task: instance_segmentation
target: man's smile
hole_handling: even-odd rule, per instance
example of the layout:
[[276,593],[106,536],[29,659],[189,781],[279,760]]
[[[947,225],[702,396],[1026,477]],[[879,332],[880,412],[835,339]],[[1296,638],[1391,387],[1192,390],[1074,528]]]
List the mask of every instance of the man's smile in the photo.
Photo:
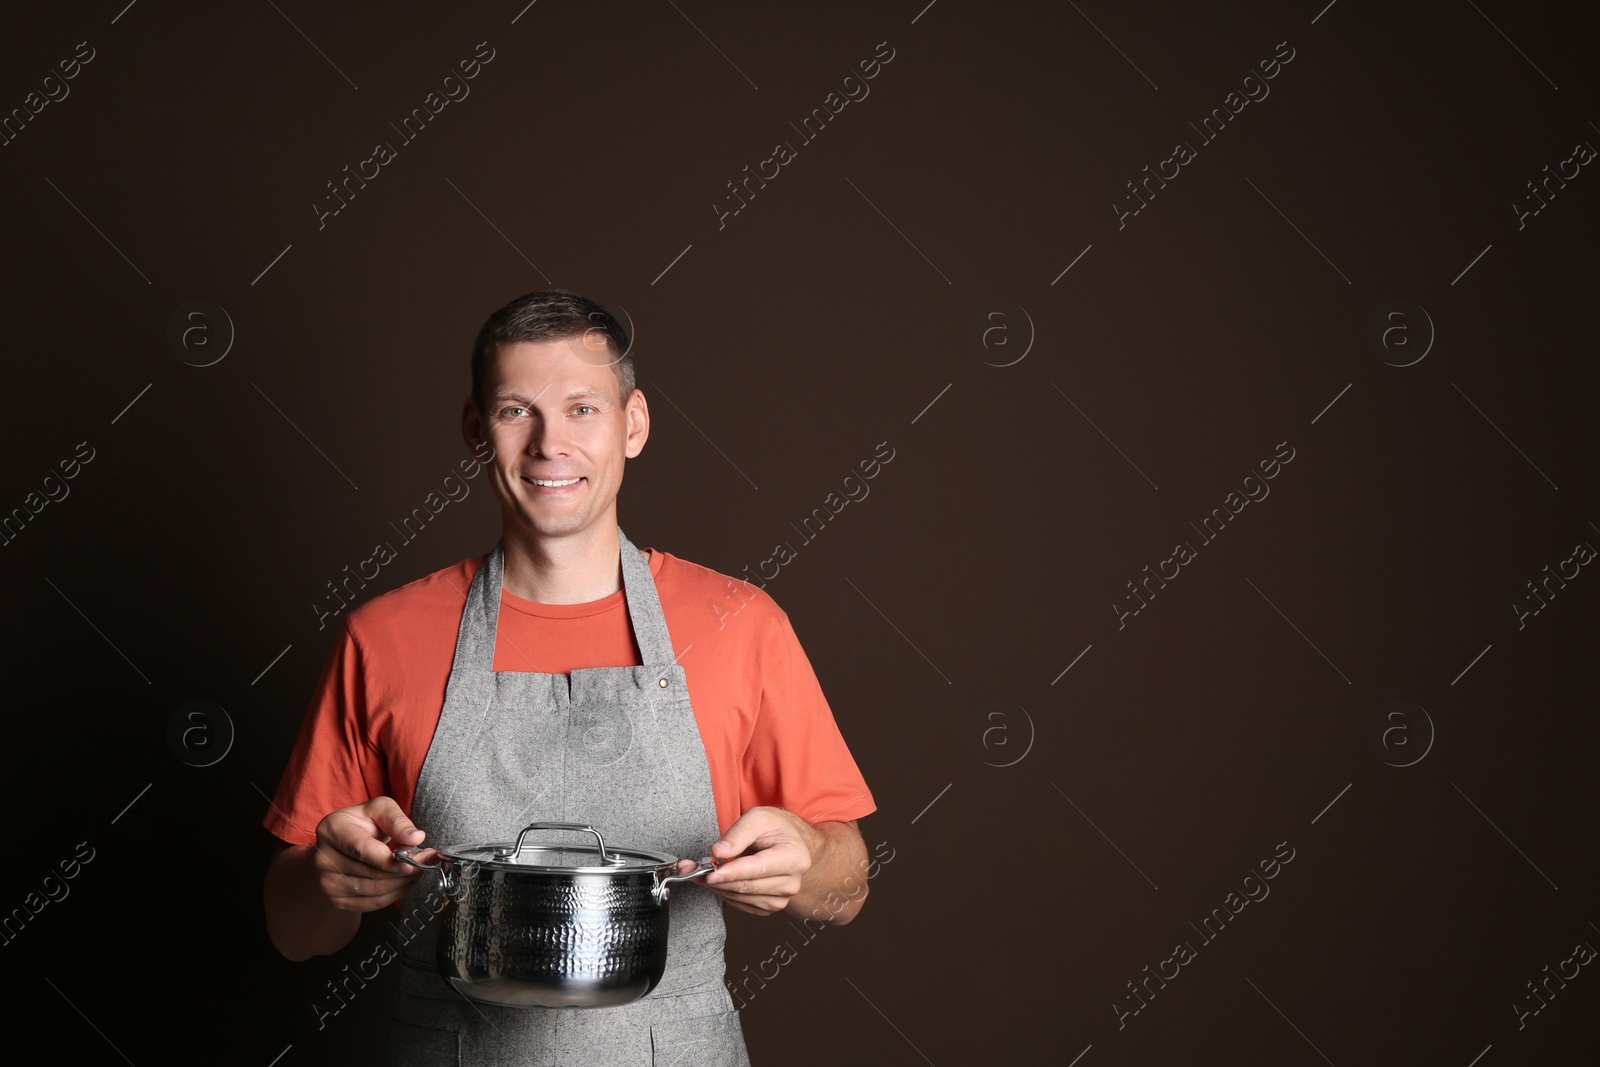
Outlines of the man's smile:
[[585,479],[578,477],[556,479],[548,478],[536,478],[529,476],[523,476],[522,481],[533,488],[534,492],[541,494],[560,493],[570,491]]

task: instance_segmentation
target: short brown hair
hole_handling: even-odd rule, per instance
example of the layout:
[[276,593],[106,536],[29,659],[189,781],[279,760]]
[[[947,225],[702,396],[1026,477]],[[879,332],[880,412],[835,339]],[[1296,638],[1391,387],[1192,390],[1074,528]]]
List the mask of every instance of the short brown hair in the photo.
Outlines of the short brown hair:
[[619,397],[624,403],[636,387],[634,364],[628,334],[615,317],[600,304],[568,290],[551,289],[525,294],[495,311],[479,330],[471,358],[472,397],[481,414],[486,408],[482,381],[489,361],[501,343],[554,341],[599,331],[604,337],[619,385]]

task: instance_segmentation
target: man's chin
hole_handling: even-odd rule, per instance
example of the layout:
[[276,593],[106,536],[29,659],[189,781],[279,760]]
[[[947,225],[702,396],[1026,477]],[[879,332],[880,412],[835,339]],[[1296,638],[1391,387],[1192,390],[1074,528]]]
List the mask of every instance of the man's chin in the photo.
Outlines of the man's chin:
[[579,514],[553,515],[546,513],[536,513],[527,508],[519,509],[515,516],[516,525],[532,536],[547,538],[567,536],[582,532],[589,525],[588,516]]

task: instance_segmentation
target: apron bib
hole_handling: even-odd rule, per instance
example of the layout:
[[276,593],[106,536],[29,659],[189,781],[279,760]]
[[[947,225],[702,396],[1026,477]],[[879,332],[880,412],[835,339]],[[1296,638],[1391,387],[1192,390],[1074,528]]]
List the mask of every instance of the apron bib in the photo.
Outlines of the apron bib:
[[[590,823],[618,845],[660,851],[692,860],[705,855],[720,836],[706,752],[693,711],[683,668],[676,660],[648,559],[618,528],[626,610],[644,665],[577,669],[568,674],[492,671],[504,570],[503,540],[477,570],[467,597],[440,720],[419,775],[411,819],[442,847],[484,841],[511,842],[525,825],[537,821]],[[680,886],[671,894],[667,966],[661,982],[649,995],[630,1004],[606,1008],[520,1008],[470,1002],[437,973],[432,915],[439,905],[438,874],[420,876],[402,907],[411,938],[401,951],[401,987],[389,1033],[388,1067],[471,1065],[562,1067],[749,1067],[741,1025],[723,981],[725,931],[719,897],[697,882]]]

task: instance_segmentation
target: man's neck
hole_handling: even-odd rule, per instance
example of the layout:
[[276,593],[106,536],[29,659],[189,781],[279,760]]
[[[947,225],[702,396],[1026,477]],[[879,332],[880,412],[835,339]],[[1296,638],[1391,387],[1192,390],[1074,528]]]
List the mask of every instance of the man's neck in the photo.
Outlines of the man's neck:
[[545,537],[507,529],[504,534],[504,587],[518,596],[540,603],[553,604],[580,604],[602,599],[622,589],[619,530],[615,524],[597,524],[597,528],[575,534],[558,537]]

